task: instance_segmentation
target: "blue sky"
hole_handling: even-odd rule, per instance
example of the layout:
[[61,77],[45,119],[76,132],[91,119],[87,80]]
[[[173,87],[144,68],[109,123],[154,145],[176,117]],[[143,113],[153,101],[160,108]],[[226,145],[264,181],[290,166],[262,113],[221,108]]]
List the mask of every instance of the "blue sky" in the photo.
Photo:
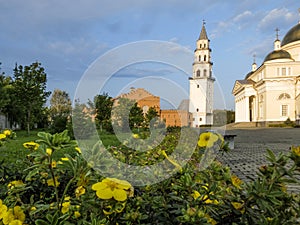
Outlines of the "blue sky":
[[[275,29],[279,27],[279,38],[282,40],[286,32],[300,20],[298,10],[300,1],[292,0],[225,0],[191,0],[187,1],[177,0],[84,0],[46,0],[40,1],[32,0],[22,1],[12,0],[8,1],[0,0],[0,59],[2,70],[8,75],[12,75],[15,64],[28,65],[38,60],[46,70],[48,77],[47,88],[52,91],[56,88],[67,91],[73,99],[79,81],[95,61],[108,52],[113,51],[134,42],[139,42],[147,40],[154,40],[174,43],[192,52],[195,48],[195,42],[199,35],[204,18],[208,35],[211,41],[213,68],[213,74],[216,79],[216,108],[234,109],[234,99],[231,93],[235,79],[242,79],[251,69],[254,53],[256,57],[256,61],[259,66],[267,54],[273,50],[273,42],[275,38]],[[111,75],[109,82],[105,84],[103,89],[113,96],[127,90],[130,86],[147,88],[151,91],[158,91],[157,95],[165,95],[168,99],[174,97],[178,91],[175,86],[178,86],[183,99],[188,91],[188,74],[184,74],[180,69],[161,63],[139,62],[116,69],[116,73]],[[162,80],[173,81],[174,86],[160,86]],[[176,100],[180,101],[180,97],[176,96]],[[136,54],[130,51],[126,54]],[[221,103],[217,101],[222,99]]]

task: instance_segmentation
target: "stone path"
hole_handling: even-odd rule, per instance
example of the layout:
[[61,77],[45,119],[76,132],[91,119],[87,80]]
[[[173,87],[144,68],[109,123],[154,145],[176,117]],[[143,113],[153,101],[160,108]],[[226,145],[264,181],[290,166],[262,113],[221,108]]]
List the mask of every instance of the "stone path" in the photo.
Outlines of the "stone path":
[[[266,156],[266,149],[272,150],[277,154],[281,152],[288,152],[291,146],[300,146],[300,128],[250,128],[248,129],[234,129],[226,130],[226,134],[233,134],[237,135],[235,138],[235,148],[228,153],[217,157],[221,162],[229,166],[233,172],[243,180],[248,181],[257,176],[256,173],[258,171],[258,167],[267,163]],[[299,186],[290,186],[291,191],[298,190],[299,192]]]

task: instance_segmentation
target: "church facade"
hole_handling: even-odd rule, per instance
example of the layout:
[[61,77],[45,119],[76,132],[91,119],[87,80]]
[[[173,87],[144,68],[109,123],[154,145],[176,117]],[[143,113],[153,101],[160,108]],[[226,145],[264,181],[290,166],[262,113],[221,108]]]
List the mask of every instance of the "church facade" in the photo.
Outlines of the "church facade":
[[235,122],[257,122],[258,125],[265,126],[268,124],[273,123],[283,122],[289,119],[292,121],[298,120],[300,115],[300,22],[287,32],[282,41],[279,40],[278,35],[274,43],[274,50],[266,55],[262,64],[258,67],[255,61],[252,65],[252,70],[241,80],[236,80],[232,92],[235,98]]

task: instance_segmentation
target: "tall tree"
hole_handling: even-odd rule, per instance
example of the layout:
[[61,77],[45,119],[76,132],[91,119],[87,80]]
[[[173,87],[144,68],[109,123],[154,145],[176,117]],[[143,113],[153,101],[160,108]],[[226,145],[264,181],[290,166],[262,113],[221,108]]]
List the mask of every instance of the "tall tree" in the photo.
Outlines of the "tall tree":
[[131,129],[136,128],[137,128],[141,127],[145,119],[144,117],[143,110],[135,103],[131,109],[130,108],[129,121],[129,125]]
[[53,133],[60,132],[61,132],[66,129],[67,121],[70,116],[72,109],[71,100],[68,93],[64,91],[57,89],[56,88],[52,94],[50,101],[50,107],[49,111],[51,122],[51,129]]
[[113,122],[113,123],[118,126],[114,127],[120,129],[120,131],[128,132],[130,130],[128,129],[136,128],[141,126],[144,120],[143,110],[139,107],[138,107],[136,101],[125,98],[121,98],[117,100],[116,104],[113,108],[112,112]]
[[148,111],[145,116],[146,118],[146,122],[147,126],[150,126],[150,121],[153,125],[154,124],[159,121],[159,115],[155,108],[154,107],[150,107]]
[[111,115],[113,103],[113,98],[107,95],[109,94],[106,93],[101,94],[103,95],[96,95],[94,99],[94,103],[96,118],[95,116],[97,126],[102,130],[103,128],[106,130],[110,131],[111,129]]
[[[79,100],[75,100],[75,105],[72,111],[72,116],[71,120],[69,124],[69,131],[71,135],[78,139],[86,139],[90,137],[91,135],[95,134],[94,130],[93,121],[93,115],[91,115],[91,111],[92,109],[87,106],[88,105],[82,103],[81,104]],[[72,133],[73,130],[73,135]]]
[[46,103],[47,97],[52,93],[47,91],[46,92],[46,87],[47,77],[44,69],[39,62],[35,62],[28,66],[23,67],[22,65],[15,67],[14,72],[14,83],[13,83],[15,95],[17,100],[17,105],[18,109],[21,113],[21,117],[23,124],[26,128],[29,135],[31,127],[35,122],[39,122],[38,119],[44,116],[40,115],[43,111],[44,104]]

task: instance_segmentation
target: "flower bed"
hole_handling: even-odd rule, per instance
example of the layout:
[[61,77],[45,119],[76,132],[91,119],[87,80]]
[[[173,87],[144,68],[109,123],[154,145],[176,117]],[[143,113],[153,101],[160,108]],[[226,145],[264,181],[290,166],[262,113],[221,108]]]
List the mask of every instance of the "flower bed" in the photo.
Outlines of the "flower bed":
[[[198,144],[189,159],[184,163],[180,162],[180,157],[174,153],[180,138],[180,132],[174,132],[168,133],[162,142],[155,147],[145,151],[135,151],[123,145],[110,147],[107,151],[122,163],[147,167],[165,160],[168,164],[164,171],[173,175],[159,182],[135,187],[126,180],[116,177],[105,177],[99,173],[103,165],[94,166],[96,157],[101,157],[100,144],[95,145],[88,153],[88,157],[83,157],[84,153],[79,149],[76,141],[71,140],[66,131],[53,135],[43,132],[39,133],[37,140],[25,143],[23,151],[27,151],[28,155],[24,160],[27,166],[24,170],[14,176],[3,176],[0,180],[1,190],[6,190],[0,193],[0,224],[10,225],[21,224],[92,224],[96,225],[101,224],[299,224],[299,194],[287,192],[287,184],[299,182],[295,177],[299,176],[300,166],[300,147],[292,147],[290,154],[275,156],[272,151],[268,151],[269,164],[258,168],[258,178],[248,183],[244,183],[227,168],[213,158],[210,152],[219,151],[218,154],[225,154],[228,148],[221,135],[212,133],[204,133],[199,137]],[[137,139],[144,142],[140,135],[136,134],[126,142],[133,143]],[[187,139],[193,135],[187,135]]]

